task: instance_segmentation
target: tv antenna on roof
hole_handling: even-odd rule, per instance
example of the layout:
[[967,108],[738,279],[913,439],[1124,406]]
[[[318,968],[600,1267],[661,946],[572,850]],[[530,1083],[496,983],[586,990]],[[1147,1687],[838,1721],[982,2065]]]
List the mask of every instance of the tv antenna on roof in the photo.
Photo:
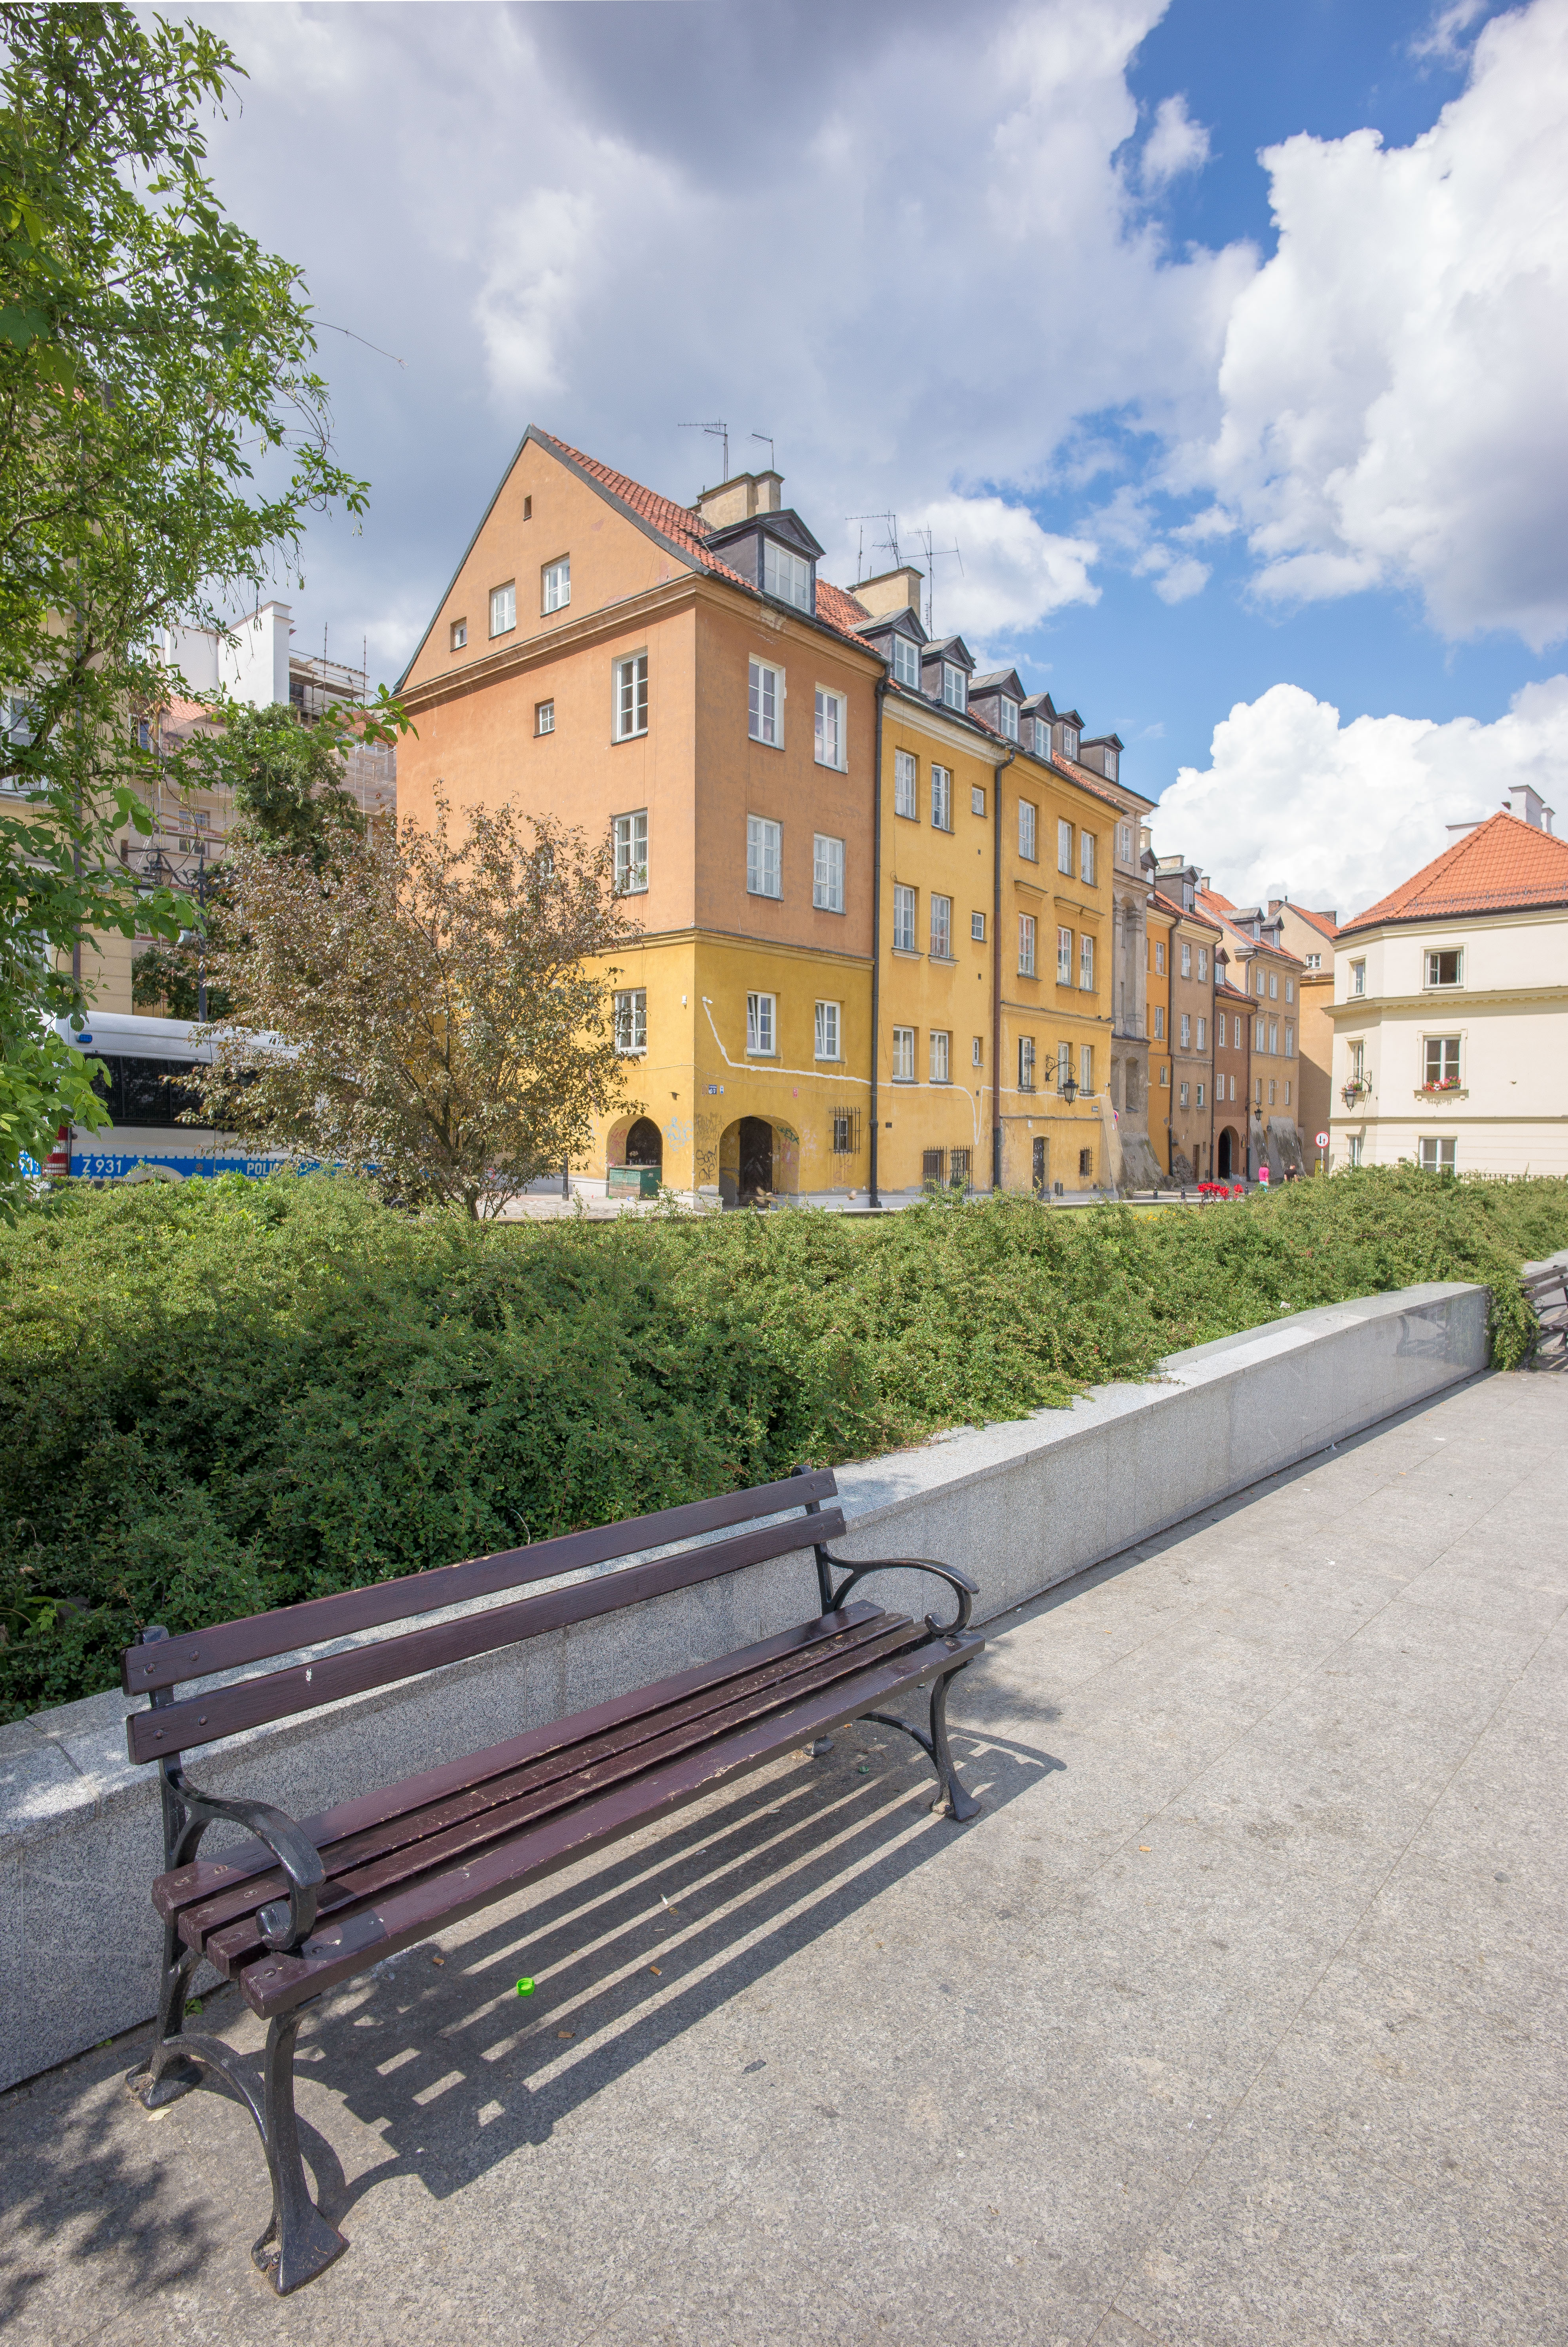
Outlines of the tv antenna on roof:
[[769,448],[769,471],[776,471],[774,436],[762,432],[753,431],[748,436],[752,438],[765,442]]
[[707,423],[688,423],[680,425],[677,428],[700,430],[708,436],[719,438],[723,442],[723,479],[727,482],[730,477],[729,429],[726,422],[720,420]]
[[[845,517],[863,525],[866,519],[885,523],[888,534],[884,538],[874,541],[874,546],[890,551],[893,559],[892,567],[896,569],[901,567],[898,541],[897,516],[889,510]],[[861,527],[856,583],[860,583],[864,549],[864,530]]]
[[926,627],[928,637],[935,638],[933,609],[934,586],[933,579],[935,560],[950,556],[959,559],[960,576],[964,575],[961,553],[957,544],[948,548],[934,548],[932,529],[927,526],[916,529],[914,534],[917,542],[922,546],[926,557],[927,595]]

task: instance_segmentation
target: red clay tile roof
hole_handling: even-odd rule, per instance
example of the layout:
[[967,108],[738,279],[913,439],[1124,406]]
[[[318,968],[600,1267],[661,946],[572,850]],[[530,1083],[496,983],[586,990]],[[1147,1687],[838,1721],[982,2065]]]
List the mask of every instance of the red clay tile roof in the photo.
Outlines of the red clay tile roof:
[[1506,812],[1499,812],[1470,832],[1400,887],[1337,931],[1340,939],[1358,930],[1395,921],[1449,918],[1460,915],[1568,905],[1568,843]]
[[[1050,762],[1124,815],[1128,814],[1128,808],[1116,795],[1102,775],[1053,751]],[[1130,785],[1122,785],[1133,799],[1145,805],[1154,805],[1139,794],[1132,792]]]
[[1207,927],[1223,936],[1223,927],[1219,921],[1210,919],[1201,913],[1188,913],[1182,906],[1156,888],[1151,891],[1151,899],[1164,910],[1182,919],[1195,920],[1202,926]]
[[[755,586],[707,548],[708,528],[698,515],[651,490],[569,445],[542,432],[536,436],[553,446],[636,515],[709,571],[755,594]],[[853,597],[818,578],[816,617],[828,626],[866,648],[854,631],[867,615]]]
[[1233,901],[1219,892],[1211,888],[1198,891],[1207,903],[1221,912],[1229,913],[1236,909]]
[[1290,910],[1310,924],[1327,938],[1331,940],[1340,933],[1329,915],[1290,902]]

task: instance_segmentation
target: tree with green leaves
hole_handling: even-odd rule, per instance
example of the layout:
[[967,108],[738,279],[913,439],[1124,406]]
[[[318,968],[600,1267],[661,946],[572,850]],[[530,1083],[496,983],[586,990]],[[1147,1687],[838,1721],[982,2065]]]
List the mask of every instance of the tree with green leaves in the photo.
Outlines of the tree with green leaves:
[[41,1159],[62,1122],[101,1122],[87,1060],[59,1040],[52,1020],[83,1013],[91,996],[93,932],[176,938],[194,909],[171,890],[140,885],[116,852],[126,827],[151,828],[142,796],[154,763],[132,740],[130,712],[163,703],[174,683],[157,650],[171,622],[215,626],[261,591],[281,567],[296,569],[306,515],[333,504],[362,511],[366,489],[337,464],[302,274],[226,218],[207,177],[203,118],[224,103],[241,71],[227,45],[204,26],[139,21],[128,6],[73,5],[0,5],[0,1204],[17,1192],[24,1153]]
[[409,1205],[451,1204],[477,1221],[494,1217],[532,1181],[584,1151],[593,1117],[630,1105],[609,996],[615,974],[605,959],[637,935],[615,890],[610,850],[548,817],[471,807],[462,837],[454,837],[447,801],[437,790],[433,829],[384,824],[317,866],[308,853],[279,854],[241,833],[229,869],[230,902],[213,972],[233,1008],[212,1031],[217,1064],[196,1074],[203,1094],[202,1122],[241,1136],[261,1153],[285,1153],[375,1175],[388,1194]]

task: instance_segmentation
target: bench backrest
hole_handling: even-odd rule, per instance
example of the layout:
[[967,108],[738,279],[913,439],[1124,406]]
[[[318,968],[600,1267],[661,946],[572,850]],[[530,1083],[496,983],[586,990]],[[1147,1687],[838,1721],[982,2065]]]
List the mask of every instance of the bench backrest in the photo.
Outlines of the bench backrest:
[[[831,1471],[805,1470],[775,1482],[285,1607],[191,1634],[147,1641],[124,1650],[121,1678],[127,1695],[151,1695],[154,1707],[127,1718],[128,1747],[132,1761],[149,1762],[275,1720],[835,1538],[844,1529]],[[177,1699],[169,1692],[179,1685],[546,1580],[590,1569],[652,1549],[694,1541],[702,1544],[529,1596]],[[743,1526],[723,1540],[706,1536]],[[760,1521],[790,1510],[784,1522]]]

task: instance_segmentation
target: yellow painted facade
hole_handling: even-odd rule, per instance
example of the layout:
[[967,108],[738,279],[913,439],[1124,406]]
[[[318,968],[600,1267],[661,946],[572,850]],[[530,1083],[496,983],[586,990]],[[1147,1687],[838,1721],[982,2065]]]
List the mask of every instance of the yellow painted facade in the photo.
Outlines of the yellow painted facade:
[[1163,1173],[1170,1170],[1172,1111],[1171,973],[1174,917],[1155,901],[1147,907],[1147,964],[1145,971],[1146,1027],[1149,1056],[1148,1128],[1150,1144]]

